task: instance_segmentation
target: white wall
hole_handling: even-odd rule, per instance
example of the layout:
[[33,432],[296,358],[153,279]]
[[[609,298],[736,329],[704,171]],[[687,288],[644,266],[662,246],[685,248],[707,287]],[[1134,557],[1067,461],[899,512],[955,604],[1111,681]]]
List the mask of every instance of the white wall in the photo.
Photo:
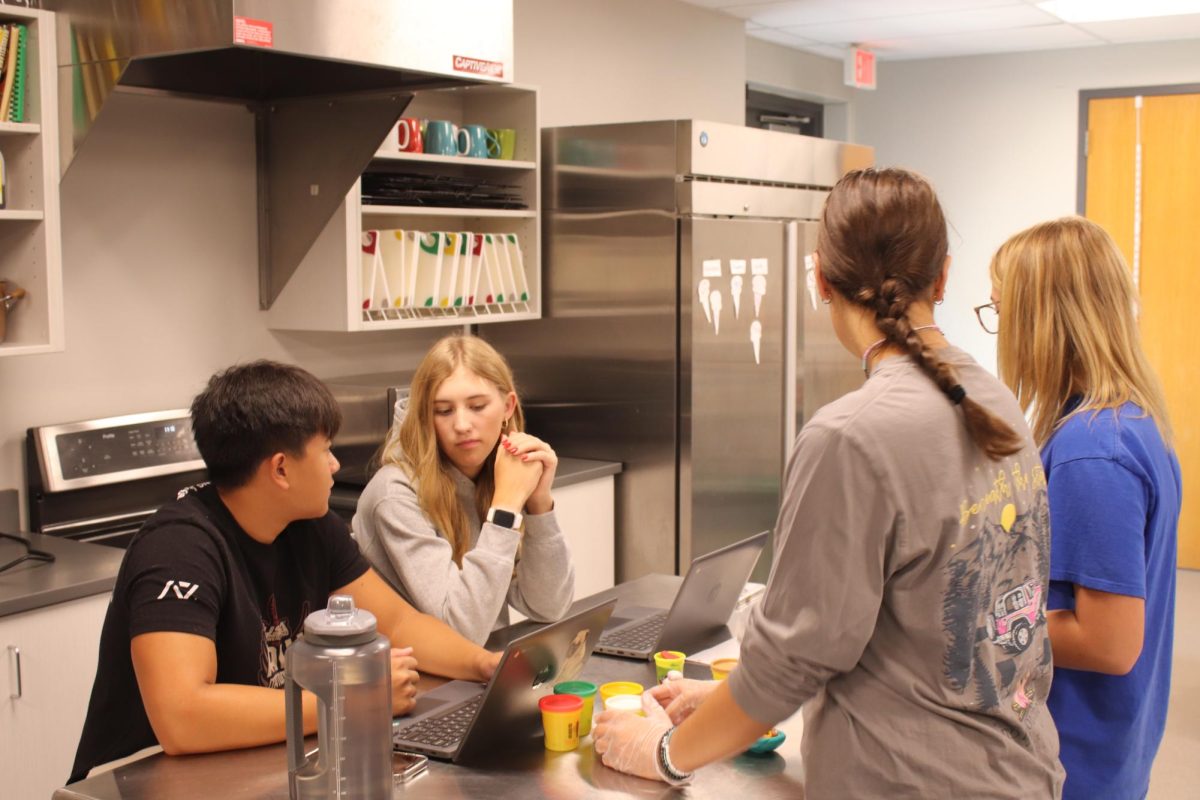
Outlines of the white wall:
[[978,327],[970,307],[986,302],[991,291],[986,269],[992,253],[1008,236],[1041,220],[1076,213],[1079,90],[1200,82],[1200,43],[1194,40],[1147,44],[1093,47],[1047,52],[880,63],[877,92],[859,92],[853,101],[857,140],[876,147],[877,164],[914,168],[934,181],[951,225],[952,271],[946,299],[936,315],[949,337],[990,369],[995,368],[995,340]]
[[114,97],[62,182],[66,351],[58,354],[0,358],[0,489],[23,487],[23,440],[26,427],[125,413],[187,406],[212,372],[236,362],[263,357],[297,363],[323,377],[393,370],[418,357],[443,330],[340,334],[269,332],[258,309],[256,203],[253,120],[243,106],[125,95]]
[[538,87],[542,127],[641,120],[696,118],[739,124],[744,121],[745,43],[742,20],[673,0],[514,0],[514,74],[517,82]]

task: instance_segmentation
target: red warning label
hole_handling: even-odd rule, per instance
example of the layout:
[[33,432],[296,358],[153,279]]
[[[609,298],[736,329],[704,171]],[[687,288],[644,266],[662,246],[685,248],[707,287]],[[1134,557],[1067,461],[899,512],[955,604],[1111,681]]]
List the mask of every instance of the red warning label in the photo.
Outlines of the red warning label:
[[453,69],[457,71],[499,78],[503,77],[504,66],[502,62],[491,61],[463,56],[455,55],[453,59]]
[[238,44],[271,48],[273,44],[273,23],[239,16],[234,16],[233,21],[233,43]]

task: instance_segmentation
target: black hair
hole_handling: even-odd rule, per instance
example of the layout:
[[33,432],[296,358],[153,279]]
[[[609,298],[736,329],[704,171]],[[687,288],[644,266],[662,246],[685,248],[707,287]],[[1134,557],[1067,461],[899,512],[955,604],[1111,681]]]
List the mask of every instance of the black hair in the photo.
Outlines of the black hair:
[[319,379],[299,367],[260,359],[251,363],[233,366],[212,376],[204,390],[193,400],[190,410],[195,441],[208,469],[210,480],[219,488],[231,489],[245,485],[264,460],[279,452],[300,457],[311,438],[318,435],[335,436],[341,424],[341,411],[330,391]]

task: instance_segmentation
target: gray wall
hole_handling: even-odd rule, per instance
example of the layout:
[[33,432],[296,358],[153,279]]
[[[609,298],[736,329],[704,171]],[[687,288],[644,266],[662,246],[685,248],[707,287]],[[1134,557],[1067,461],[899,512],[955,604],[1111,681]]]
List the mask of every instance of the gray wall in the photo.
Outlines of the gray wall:
[[825,137],[856,142],[853,112],[855,98],[866,92],[844,85],[843,62],[757,39],[749,37],[745,39],[746,80],[754,88],[825,104]]
[[978,326],[970,307],[987,302],[991,287],[986,271],[992,253],[1010,235],[1041,220],[1075,213],[1077,177],[1078,93],[1082,89],[1191,83],[1200,82],[1200,43],[1194,40],[1130,45],[1090,47],[1046,52],[880,63],[877,92],[858,92],[853,103],[857,140],[874,145],[878,164],[912,167],[933,180],[951,223],[952,269],[944,306],[938,307],[937,318],[949,337],[994,371],[996,341]]
[[[213,371],[238,361],[264,357],[297,363],[324,377],[410,367],[445,329],[345,334],[269,331],[257,306],[257,245],[252,117],[240,106],[122,95],[108,107],[62,183],[66,352],[48,355],[0,358],[0,489],[23,487],[23,440],[26,427],[123,413],[186,406]],[[741,21],[673,0],[516,0],[514,6],[516,80],[539,87],[542,125],[659,118],[695,117],[741,122],[746,63]]]
[[212,372],[234,362],[263,357],[298,363],[322,377],[395,369],[420,354],[442,330],[346,334],[276,332],[267,330],[257,303],[257,247],[253,120],[243,106],[125,95],[114,99],[71,167],[61,186],[66,350],[57,354],[0,358],[0,488],[23,487],[23,438],[26,427],[117,414],[186,406]]
[[545,127],[639,120],[696,118],[740,124],[744,119],[745,54],[744,21],[702,8],[671,0],[517,0],[514,4],[515,80],[539,88],[541,124]]

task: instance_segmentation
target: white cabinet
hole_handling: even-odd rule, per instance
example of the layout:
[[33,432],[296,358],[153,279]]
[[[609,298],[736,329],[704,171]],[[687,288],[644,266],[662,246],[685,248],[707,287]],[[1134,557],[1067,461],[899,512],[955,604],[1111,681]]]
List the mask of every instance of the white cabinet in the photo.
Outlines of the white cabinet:
[[59,154],[56,44],[53,13],[10,6],[0,6],[0,23],[22,22],[27,28],[24,122],[0,122],[0,151],[4,158],[6,207],[0,211],[0,278],[27,292],[7,313],[6,333],[0,345],[0,357],[57,351],[64,349],[59,208]]
[[[381,145],[369,167],[369,172],[413,176],[415,185],[431,179],[449,182],[485,182],[488,189],[514,196],[524,208],[475,208],[428,205],[384,205],[364,203],[361,180],[355,184],[267,313],[268,327],[275,329],[362,331],[434,326],[465,325],[541,317],[540,221],[539,217],[540,189],[538,170],[540,138],[537,120],[537,92],[530,88],[507,85],[481,85],[419,92],[402,117],[515,130],[514,158],[508,159],[400,153],[395,129]],[[371,291],[363,286],[371,281],[364,273],[362,251],[364,232],[381,230],[514,235],[520,246],[528,298],[505,297],[505,302],[423,307],[384,307],[375,301],[363,306]],[[464,188],[459,196],[480,195]]]
[[96,670],[101,630],[110,595],[104,593],[0,618],[0,756],[0,777],[4,783],[3,796],[14,798],[46,798],[67,781],[80,735]]
[[615,582],[615,567],[614,478],[611,475],[553,489],[556,518],[569,546],[575,571],[575,600],[612,587]]

